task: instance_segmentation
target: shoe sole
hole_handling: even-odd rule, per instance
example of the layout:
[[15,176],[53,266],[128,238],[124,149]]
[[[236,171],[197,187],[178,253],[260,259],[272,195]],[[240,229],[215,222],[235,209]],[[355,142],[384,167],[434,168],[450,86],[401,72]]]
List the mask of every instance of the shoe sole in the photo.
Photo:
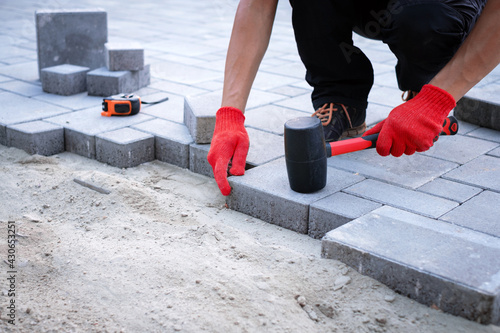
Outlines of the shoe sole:
[[363,124],[357,127],[354,127],[347,130],[343,132],[339,140],[340,140],[347,137],[354,137],[358,135],[363,134],[366,130],[366,123],[364,122]]
[[[337,141],[341,140],[347,137],[354,137],[359,135],[365,132],[366,130],[366,123],[363,123],[363,124],[357,127],[354,127],[347,130],[343,132],[339,139],[335,141]],[[331,142],[335,140],[333,140],[326,140],[326,142]]]

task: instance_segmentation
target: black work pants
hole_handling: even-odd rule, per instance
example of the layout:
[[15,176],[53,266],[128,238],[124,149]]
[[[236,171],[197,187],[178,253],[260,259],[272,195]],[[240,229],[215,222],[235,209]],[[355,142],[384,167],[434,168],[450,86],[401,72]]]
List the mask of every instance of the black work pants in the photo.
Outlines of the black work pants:
[[374,0],[370,1],[354,0],[290,0],[292,7],[292,21],[299,54],[307,70],[306,80],[314,88],[312,98],[314,109],[318,109],[325,103],[335,102],[366,110],[368,94],[373,84],[373,69],[369,60],[362,51],[353,44],[352,35],[353,31],[360,35],[386,43],[397,58],[396,72],[399,88],[403,91],[410,90],[419,91],[424,84],[428,83],[451,58],[462,43],[480,14],[486,0]]

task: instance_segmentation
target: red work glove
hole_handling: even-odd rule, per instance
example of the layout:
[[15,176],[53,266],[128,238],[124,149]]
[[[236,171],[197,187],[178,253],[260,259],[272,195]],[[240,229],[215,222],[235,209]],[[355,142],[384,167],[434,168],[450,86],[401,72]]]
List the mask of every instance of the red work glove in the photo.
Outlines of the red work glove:
[[456,104],[453,96],[444,90],[435,86],[427,84],[422,89],[415,97],[392,110],[387,118],[379,123],[371,129],[365,132],[363,136],[380,133],[377,142],[376,148],[379,155],[384,156],[391,154],[396,157],[400,156],[404,153],[408,155],[428,150],[433,144],[435,139],[440,134],[445,119]]
[[209,152],[207,158],[213,169],[215,179],[222,194],[226,196],[230,194],[231,188],[227,179],[227,172],[229,163],[232,157],[232,165],[229,171],[230,175],[243,175],[245,171],[246,158],[249,148],[249,138],[244,123],[245,118],[243,114],[239,109],[232,107],[222,107],[217,111],[215,128]]

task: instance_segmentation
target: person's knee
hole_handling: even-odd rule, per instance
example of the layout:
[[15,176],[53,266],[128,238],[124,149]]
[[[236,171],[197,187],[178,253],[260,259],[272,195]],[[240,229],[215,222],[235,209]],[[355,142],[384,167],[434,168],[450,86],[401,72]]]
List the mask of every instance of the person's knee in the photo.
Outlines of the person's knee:
[[398,48],[405,51],[416,55],[426,50],[433,53],[433,48],[444,50],[452,48],[452,50],[459,46],[465,35],[464,26],[461,16],[456,10],[439,2],[434,3],[416,4],[402,7],[398,14],[392,15],[392,21],[389,28],[386,30],[388,43],[394,42],[398,44]]

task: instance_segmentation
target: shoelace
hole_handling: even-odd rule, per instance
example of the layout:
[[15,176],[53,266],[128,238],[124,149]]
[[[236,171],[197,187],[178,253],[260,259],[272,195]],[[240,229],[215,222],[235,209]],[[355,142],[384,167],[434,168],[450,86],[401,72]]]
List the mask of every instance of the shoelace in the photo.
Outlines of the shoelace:
[[[314,113],[312,115],[313,118],[315,116],[319,118],[322,123],[323,126],[326,126],[331,123],[333,112],[344,111],[349,123],[349,127],[351,128],[353,127],[351,121],[349,114],[347,111],[346,107],[342,104],[338,103],[326,103]],[[341,109],[338,109],[340,105]]]

